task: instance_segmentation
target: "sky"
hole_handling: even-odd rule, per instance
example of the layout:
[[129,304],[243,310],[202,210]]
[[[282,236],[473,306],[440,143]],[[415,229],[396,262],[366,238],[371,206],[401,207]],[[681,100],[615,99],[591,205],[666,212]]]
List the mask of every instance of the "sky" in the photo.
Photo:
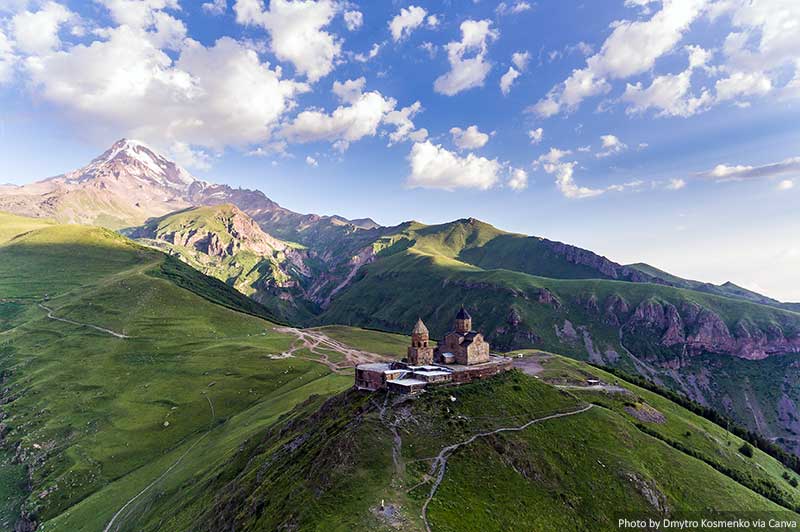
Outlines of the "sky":
[[506,230],[545,237],[585,247],[621,263],[646,262],[680,276],[717,283],[731,281],[784,301],[800,301],[800,2],[793,0],[733,0],[481,1],[213,0],[4,0],[0,4],[0,183],[24,184],[82,166],[122,136],[153,146],[208,181],[263,190],[270,198],[295,211],[372,218],[385,226],[412,219],[432,224],[473,216]]

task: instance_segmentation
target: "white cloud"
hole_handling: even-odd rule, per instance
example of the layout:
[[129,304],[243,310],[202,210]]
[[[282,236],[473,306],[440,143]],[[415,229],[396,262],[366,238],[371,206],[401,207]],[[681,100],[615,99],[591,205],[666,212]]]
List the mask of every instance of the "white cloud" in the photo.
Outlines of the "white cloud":
[[539,144],[543,139],[543,129],[542,127],[530,130],[527,133],[530,140],[531,144]]
[[718,80],[715,85],[717,101],[725,101],[734,99],[744,96],[766,95],[773,89],[771,80],[761,72],[735,72],[724,79]]
[[414,144],[408,158],[412,170],[408,178],[408,185],[412,187],[435,188],[449,190],[460,188],[473,188],[486,190],[494,186],[498,181],[502,166],[496,159],[492,160],[469,153],[465,158],[429,141]]
[[354,31],[362,27],[363,23],[363,15],[360,11],[354,10],[346,11],[343,16],[346,26],[349,31]]
[[[800,48],[800,3],[793,0],[763,0],[756,2],[741,0],[728,0],[717,2],[716,16],[725,11],[730,13],[732,26],[738,31],[733,31],[726,37],[723,49],[727,61],[723,68],[730,76],[769,78],[771,88],[777,86],[776,82],[782,75],[782,69],[793,67],[796,73],[800,70],[800,65],[797,61],[797,52]],[[756,85],[762,89],[750,94],[760,94],[768,89],[763,80]]]
[[308,166],[314,167],[318,167],[318,161],[314,158],[310,156],[306,156],[305,161]]
[[719,164],[709,171],[698,174],[702,177],[711,178],[719,181],[742,180],[750,179],[773,178],[787,175],[800,173],[800,157],[795,157],[786,159],[782,161],[759,166],[752,166],[740,165],[732,166],[725,164]]
[[61,42],[58,34],[61,26],[74,17],[73,13],[60,4],[51,1],[44,4],[40,10],[35,12],[24,11],[15,15],[11,20],[11,29],[16,42],[16,48],[24,53],[33,54],[46,54],[60,47]]
[[624,151],[628,148],[627,144],[623,143],[619,138],[611,134],[609,134],[600,136],[603,151],[597,153],[596,158],[604,158]]
[[353,56],[356,61],[364,63],[369,61],[371,59],[375,58],[379,53],[382,47],[381,43],[374,43],[367,54],[358,53]]
[[11,42],[0,27],[0,86],[11,81],[13,77],[14,69],[18,59],[13,52],[13,46]]
[[435,57],[437,52],[438,47],[434,44],[430,42],[426,41],[421,44],[420,47],[421,48],[426,51],[431,59]]
[[643,87],[642,83],[638,82],[634,85],[628,84],[621,100],[630,104],[625,113],[632,114],[642,113],[650,109],[658,110],[657,116],[673,116],[688,117],[708,109],[713,104],[713,98],[707,89],[703,89],[699,95],[691,93],[691,80],[694,70],[705,67],[712,54],[699,46],[687,46],[686,50],[689,55],[689,64],[687,69],[678,74],[668,74],[656,76],[649,87]]
[[426,19],[426,25],[430,28],[432,29],[438,27],[440,22],[439,18],[435,15],[429,15]]
[[510,14],[518,14],[532,9],[532,5],[526,1],[516,1],[510,5],[505,2],[500,2],[496,7],[495,11],[498,15],[502,16]]
[[344,103],[329,114],[322,110],[310,109],[299,113],[296,118],[282,129],[282,136],[290,141],[301,143],[324,141],[332,143],[337,150],[345,151],[351,142],[377,135],[381,125],[393,126],[395,130],[389,133],[390,144],[408,140],[424,140],[427,136],[426,129],[416,130],[411,118],[422,109],[419,101],[408,107],[396,110],[397,101],[392,98],[386,98],[379,91],[363,92],[365,84],[364,78],[343,82],[334,82],[333,92]]
[[417,101],[415,103],[399,110],[393,110],[387,113],[384,119],[384,123],[395,126],[395,130],[389,134],[390,146],[397,143],[407,140],[415,142],[423,142],[428,136],[428,132],[424,127],[416,131],[412,118],[422,110],[421,102]]
[[32,86],[44,100],[62,107],[80,123],[83,131],[93,131],[106,137],[123,135],[143,139],[165,149],[177,142],[220,150],[228,145],[241,146],[267,141],[281,117],[295,105],[294,97],[309,89],[304,84],[282,79],[280,70],[260,61],[257,52],[225,36],[208,48],[194,41],[187,42],[175,61],[153,44],[148,33],[125,25],[106,31],[106,38],[41,57],[29,57],[24,65]]
[[530,55],[528,51],[523,52],[516,52],[512,54],[512,63],[521,71],[525,71],[530,59]]
[[336,81],[333,84],[332,91],[342,102],[351,104],[357,101],[361,96],[366,83],[366,80],[363,76],[354,80],[347,80],[343,83]]
[[194,168],[202,170],[208,170],[211,166],[211,156],[205,151],[201,149],[192,149],[187,143],[176,141],[170,146],[169,151],[172,158],[181,166]]
[[507,183],[510,188],[518,191],[526,189],[528,185],[528,173],[524,169],[516,168],[512,168],[510,171],[510,176]]
[[291,62],[299,72],[307,76],[309,82],[314,82],[330,73],[333,69],[335,61],[341,54],[341,42],[323,28],[329,25],[337,9],[337,4],[330,0],[270,0],[269,9],[265,11],[261,0],[236,0],[234,7],[237,22],[248,25],[258,25],[268,30],[271,36],[270,49],[280,60]]
[[[623,191],[627,189],[638,189],[644,182],[640,180],[636,180],[620,185],[610,185],[604,188],[592,188],[578,185],[575,181],[574,176],[575,169],[578,165],[578,161],[568,161],[564,159],[573,153],[569,150],[561,150],[557,148],[552,148],[547,152],[536,159],[533,164],[533,168],[540,168],[548,174],[555,176],[555,182],[556,186],[563,196],[569,199],[583,199],[598,196],[610,191]],[[618,145],[609,139],[608,145]]]
[[666,185],[666,188],[670,190],[679,190],[685,188],[687,184],[685,180],[679,178],[675,178],[670,180]]
[[[390,32],[394,41],[397,42],[409,36],[414,30],[418,28],[424,23],[427,12],[424,8],[412,5],[407,8],[402,8],[399,14],[394,17],[389,23]],[[434,18],[436,25],[439,21]]]
[[501,77],[500,84],[500,88],[503,95],[508,95],[510,91],[515,80],[520,76],[520,72],[513,67],[509,67],[508,71]]
[[705,7],[707,0],[663,0],[662,9],[646,20],[623,20],[615,23],[613,32],[606,40],[598,53],[588,58],[585,68],[576,70],[562,83],[556,86],[542,99],[533,106],[533,111],[544,117],[551,116],[564,110],[568,111],[575,110],[585,98],[608,92],[610,88],[609,80],[626,78],[651,70],[657,59],[674,48]]
[[227,9],[227,0],[212,0],[211,2],[207,2],[202,4],[202,9],[206,12],[213,15],[221,15],[225,13]]
[[489,135],[485,133],[480,132],[476,125],[472,125],[463,130],[457,126],[450,129],[453,142],[459,150],[472,150],[481,148],[487,144],[489,140]]
[[[491,64],[486,61],[487,47],[487,42],[499,38],[499,32],[491,28],[491,20],[465,20],[460,26],[462,37],[461,41],[453,41],[446,45],[450,67],[450,71],[436,79],[434,85],[436,92],[450,96],[471,88],[482,86],[487,75],[491,69]],[[474,52],[474,56],[465,59],[465,53]]]
[[785,179],[787,180],[782,180],[778,185],[778,189],[782,191],[790,190],[790,189],[794,188],[794,181],[790,179]]

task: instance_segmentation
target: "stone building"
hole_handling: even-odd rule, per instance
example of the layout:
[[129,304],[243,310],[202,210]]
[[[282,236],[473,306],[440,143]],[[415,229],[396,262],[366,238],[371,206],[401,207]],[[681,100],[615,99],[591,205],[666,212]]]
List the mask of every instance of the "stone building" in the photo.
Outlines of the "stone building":
[[434,357],[434,350],[429,344],[430,340],[429,335],[429,331],[420,318],[418,320],[412,332],[412,344],[407,350],[407,359],[411,365],[427,365],[433,363]]
[[472,320],[468,312],[462,307],[455,318],[455,330],[447,334],[442,342],[434,349],[430,344],[430,333],[420,318],[412,331],[411,345],[407,349],[407,355],[405,361],[371,363],[358,365],[355,371],[355,387],[361,390],[372,391],[383,389],[402,394],[417,394],[432,385],[457,385],[489,377],[512,368],[511,358],[490,354],[490,347],[481,334],[472,330]]
[[458,364],[467,366],[485,363],[490,361],[490,346],[485,340],[481,333],[472,330],[472,319],[466,309],[462,306],[455,319],[455,329],[445,336],[442,343],[438,345],[434,353],[434,362],[442,364]]

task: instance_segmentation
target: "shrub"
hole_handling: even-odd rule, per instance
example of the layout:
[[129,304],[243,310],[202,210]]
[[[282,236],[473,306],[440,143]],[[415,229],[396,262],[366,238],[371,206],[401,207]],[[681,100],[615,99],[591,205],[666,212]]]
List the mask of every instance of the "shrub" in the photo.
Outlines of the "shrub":
[[743,455],[747,457],[752,458],[754,453],[753,448],[750,444],[745,442],[739,449],[739,452]]

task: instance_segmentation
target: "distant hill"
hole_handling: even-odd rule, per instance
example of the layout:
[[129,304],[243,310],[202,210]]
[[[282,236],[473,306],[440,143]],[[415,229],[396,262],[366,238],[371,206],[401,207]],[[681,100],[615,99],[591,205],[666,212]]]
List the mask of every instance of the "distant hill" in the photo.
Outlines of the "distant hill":
[[800,303],[784,303],[739,286],[731,282],[727,282],[719,285],[684,279],[644,263],[635,263],[627,266],[643,273],[663,280],[674,286],[710,293],[723,296],[746,300],[761,304],[794,311],[796,312],[800,311]]
[[277,239],[264,232],[255,221],[233,204],[191,208],[150,220],[142,227],[126,231],[127,235],[179,258],[207,275],[217,278],[272,310],[280,319],[297,322],[310,319],[313,315],[310,301],[303,294],[312,277],[310,256],[302,246]]

